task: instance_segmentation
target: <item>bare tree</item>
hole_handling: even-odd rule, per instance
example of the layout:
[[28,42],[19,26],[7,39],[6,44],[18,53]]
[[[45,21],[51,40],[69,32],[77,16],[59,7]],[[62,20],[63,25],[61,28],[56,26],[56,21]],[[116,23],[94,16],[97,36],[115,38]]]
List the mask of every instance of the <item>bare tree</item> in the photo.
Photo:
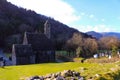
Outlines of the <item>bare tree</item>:
[[91,38],[87,38],[86,40],[85,38],[84,45],[84,52],[85,56],[89,57],[96,53],[98,49],[98,45],[96,40]]
[[118,38],[116,37],[104,37],[100,39],[99,42],[99,48],[102,50],[109,50],[107,51],[111,50],[112,51],[112,55],[115,56],[116,56],[118,49],[120,46],[119,47],[120,42]]
[[[81,48],[82,49],[84,39],[80,33],[74,33],[72,38],[67,41],[66,44],[66,49],[69,51],[76,51],[76,54],[80,52],[77,51]],[[78,48],[79,48],[79,49],[78,50]]]
[[100,49],[112,50],[111,49],[113,48],[111,47],[115,47],[114,46],[118,48],[119,46],[119,39],[115,37],[104,37],[99,40],[99,45]]
[[97,41],[95,39],[89,38],[85,38],[80,34],[78,33],[74,33],[73,37],[69,40],[67,42],[66,46],[68,50],[72,50],[77,52],[76,53],[77,57],[81,57],[80,56],[84,57],[88,57],[92,55],[97,51],[98,47]]

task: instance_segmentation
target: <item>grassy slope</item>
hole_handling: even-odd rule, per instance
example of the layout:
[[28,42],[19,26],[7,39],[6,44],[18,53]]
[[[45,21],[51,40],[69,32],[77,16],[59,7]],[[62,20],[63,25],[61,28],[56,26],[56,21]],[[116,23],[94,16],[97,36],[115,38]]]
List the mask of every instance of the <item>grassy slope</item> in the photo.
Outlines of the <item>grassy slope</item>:
[[31,65],[15,66],[10,66],[3,68],[5,69],[1,68],[0,69],[0,80],[20,80],[18,79],[34,75],[45,75],[45,74],[57,72],[70,69],[73,70],[75,70],[81,72],[82,77],[83,76],[87,76],[88,77],[92,76],[96,74],[104,74],[112,71],[109,69],[114,68],[119,68],[119,66],[116,66],[115,62],[113,65],[113,63],[109,64],[105,64],[89,63],[83,63],[73,62],[69,62],[67,63],[51,63],[39,64]]

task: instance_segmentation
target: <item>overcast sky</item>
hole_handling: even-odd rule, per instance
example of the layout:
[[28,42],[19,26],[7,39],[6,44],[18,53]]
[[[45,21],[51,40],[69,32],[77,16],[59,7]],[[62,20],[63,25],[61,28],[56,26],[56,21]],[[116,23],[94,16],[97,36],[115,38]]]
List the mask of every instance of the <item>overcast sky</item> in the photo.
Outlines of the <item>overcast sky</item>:
[[38,14],[42,14],[53,18],[60,21],[61,22],[68,25],[69,26],[77,29],[82,32],[92,31],[103,32],[120,32],[120,0],[6,0],[16,5],[24,8],[33,10],[37,12]]

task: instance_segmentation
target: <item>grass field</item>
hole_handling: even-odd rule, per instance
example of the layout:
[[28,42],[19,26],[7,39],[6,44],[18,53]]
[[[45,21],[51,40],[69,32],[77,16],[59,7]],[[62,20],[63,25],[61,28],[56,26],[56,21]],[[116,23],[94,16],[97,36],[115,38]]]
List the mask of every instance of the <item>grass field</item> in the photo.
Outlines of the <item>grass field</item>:
[[[99,63],[87,63],[71,62],[67,62],[65,63],[50,63],[38,64],[30,65],[14,66],[7,66],[4,68],[0,68],[0,80],[18,80],[22,79],[24,80],[23,78],[36,75],[45,75],[51,73],[59,72],[64,70],[68,70],[69,69],[79,71],[83,77],[84,76],[86,79],[86,80],[90,77],[95,77],[96,74],[103,75],[103,76],[107,75],[107,76],[106,80],[110,78],[110,80],[115,80],[114,78],[112,79],[112,77],[119,75],[118,72],[115,71],[118,71],[120,69],[119,66],[120,63],[119,62],[117,63],[107,63],[103,64]],[[115,72],[115,74],[111,76],[111,72],[112,73]],[[102,79],[102,78],[99,80],[104,80],[106,79]]]

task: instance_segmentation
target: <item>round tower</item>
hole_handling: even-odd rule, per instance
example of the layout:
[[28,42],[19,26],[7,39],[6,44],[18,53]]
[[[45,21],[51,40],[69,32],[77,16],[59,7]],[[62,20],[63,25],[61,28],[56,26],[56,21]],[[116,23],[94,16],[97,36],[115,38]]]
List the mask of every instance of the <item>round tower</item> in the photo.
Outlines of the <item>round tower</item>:
[[48,20],[47,20],[44,25],[44,33],[50,40],[51,36],[51,26]]

